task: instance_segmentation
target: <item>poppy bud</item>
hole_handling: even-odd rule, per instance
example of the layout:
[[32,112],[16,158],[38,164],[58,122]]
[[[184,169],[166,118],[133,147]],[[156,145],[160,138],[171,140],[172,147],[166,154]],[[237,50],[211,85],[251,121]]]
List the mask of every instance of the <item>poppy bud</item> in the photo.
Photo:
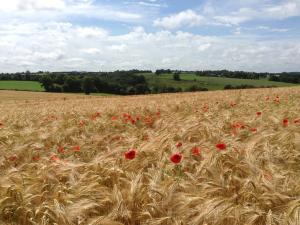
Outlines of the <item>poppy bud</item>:
[[192,150],[192,154],[196,156],[200,155],[200,148],[198,147],[193,147]]

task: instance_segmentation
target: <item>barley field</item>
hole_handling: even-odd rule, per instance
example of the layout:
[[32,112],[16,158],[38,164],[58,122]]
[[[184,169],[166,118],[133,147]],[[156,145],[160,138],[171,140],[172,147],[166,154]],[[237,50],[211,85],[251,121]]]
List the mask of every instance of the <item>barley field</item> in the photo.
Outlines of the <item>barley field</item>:
[[105,97],[4,91],[0,92],[0,225],[7,225],[149,225],[300,225],[300,87],[285,88],[223,91],[210,92],[121,97]]

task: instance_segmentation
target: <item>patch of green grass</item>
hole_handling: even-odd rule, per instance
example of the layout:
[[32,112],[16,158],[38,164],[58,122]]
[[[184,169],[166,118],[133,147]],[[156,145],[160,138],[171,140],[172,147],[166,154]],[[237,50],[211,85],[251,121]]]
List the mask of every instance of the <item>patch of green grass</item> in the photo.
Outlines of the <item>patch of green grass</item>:
[[[46,90],[41,86],[39,82],[33,81],[0,81],[0,90],[8,90],[27,91],[37,91],[41,92]],[[114,96],[114,94],[102,93],[91,93],[91,95],[96,96]]]
[[262,86],[274,86],[279,87],[296,86],[296,84],[285,83],[281,82],[268,81],[267,79],[254,80],[246,79],[227,78],[221,77],[209,77],[197,76],[191,73],[184,73],[180,75],[181,81],[177,81],[173,80],[173,74],[165,74],[157,75],[147,73],[149,74],[143,74],[147,80],[150,86],[156,86],[160,87],[164,86],[181,87],[183,90],[193,85],[196,85],[205,88],[209,90],[223,90],[225,85],[229,84],[233,86],[248,84],[246,85],[252,85],[257,87]]
[[28,91],[44,91],[44,89],[39,82],[35,81],[0,81],[0,89],[5,90],[11,90]]

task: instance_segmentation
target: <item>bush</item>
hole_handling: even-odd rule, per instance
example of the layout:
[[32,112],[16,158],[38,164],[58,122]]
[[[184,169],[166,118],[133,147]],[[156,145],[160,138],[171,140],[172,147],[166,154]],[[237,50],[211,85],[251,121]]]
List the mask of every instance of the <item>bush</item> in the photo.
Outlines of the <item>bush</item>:
[[232,85],[228,84],[224,86],[224,90],[230,89],[234,89],[234,87]]
[[209,89],[205,88],[195,85],[193,85],[189,87],[184,91],[190,92],[205,91],[209,91],[207,90]]
[[173,79],[176,81],[180,81],[181,80],[180,75],[180,74],[176,72],[176,73],[173,74]]
[[260,88],[272,88],[275,86],[262,86],[264,85],[260,86],[256,86],[244,84],[242,85],[233,86],[229,84],[224,86],[224,90],[233,89],[245,89]]

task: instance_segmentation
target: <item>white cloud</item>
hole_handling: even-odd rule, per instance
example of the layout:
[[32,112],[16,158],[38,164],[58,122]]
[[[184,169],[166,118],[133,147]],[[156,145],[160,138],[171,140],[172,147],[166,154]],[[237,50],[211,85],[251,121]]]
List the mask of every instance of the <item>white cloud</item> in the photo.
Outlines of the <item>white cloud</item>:
[[[111,35],[102,28],[98,27],[82,27],[68,23],[27,23],[19,24],[11,22],[0,26],[0,67],[2,71],[36,71],[40,70],[53,71],[71,70],[106,71],[121,69],[151,69],[164,68],[194,70],[203,69],[222,69],[260,71],[292,71],[300,70],[300,46],[300,39],[275,40],[265,40],[254,37],[223,37],[203,36],[185,32],[175,32],[163,31],[148,33],[141,27],[134,28],[131,32],[123,35]],[[78,35],[79,30],[88,31],[94,35]],[[23,27],[27,27],[29,31],[24,31]]]
[[190,27],[207,25],[212,26],[239,26],[244,23],[255,20],[281,20],[292,17],[300,16],[300,0],[285,0],[275,3],[269,0],[263,0],[259,1],[255,0],[247,1],[234,1],[232,0],[224,1],[224,4],[218,4],[218,1],[213,1],[208,1],[200,8],[196,11],[192,10],[191,9],[154,20],[154,26],[171,30],[188,26]]
[[202,15],[198,15],[195,11],[191,10],[185,10],[187,11],[183,11],[177,14],[171,15],[170,16],[155,20],[154,22],[154,26],[161,27],[168,29],[173,29],[178,28],[184,26],[190,26],[190,27],[199,25],[203,24],[205,20],[203,16]]
[[257,20],[280,20],[296,16],[300,16],[300,0],[285,0],[280,3],[274,4],[265,4],[262,2],[260,6],[257,5],[252,7],[244,7],[237,9],[239,10],[231,11],[227,12],[226,15],[218,15],[213,17],[216,21],[224,24],[225,25],[238,25],[248,21]]
[[100,49],[98,48],[88,48],[86,49],[82,49],[83,54],[84,53],[91,54],[95,55],[93,54],[100,54],[104,52]]
[[[64,54],[59,50],[53,50],[55,51],[47,52],[33,52],[31,55],[32,59],[35,59],[32,61],[36,61],[34,62],[38,63],[38,61],[49,60],[59,60],[63,58],[64,56]],[[32,62],[32,63],[36,64],[33,62]]]
[[237,25],[241,24],[241,23],[246,21],[249,20],[249,17],[243,16],[215,16],[214,19],[218,22],[224,25]]
[[300,1],[296,0],[288,0],[279,5],[275,5],[270,7],[268,7],[263,10],[266,14],[268,16],[272,18],[278,18],[282,19],[300,15]]
[[46,10],[61,9],[65,8],[66,4],[65,4],[64,0],[11,0],[7,1],[2,1],[0,5],[0,11],[14,11],[21,10],[19,11],[26,10]]
[[154,2],[147,2],[142,1],[138,2],[139,5],[153,7],[162,7],[162,5]]
[[118,44],[116,45],[112,45],[107,48],[110,50],[122,52],[126,52],[125,51],[127,47],[127,45],[123,44]]
[[205,43],[207,44],[200,45],[198,48],[198,50],[202,52],[208,50],[211,46],[211,44],[209,43]]
[[137,13],[119,10],[119,9],[103,5],[96,5],[85,4],[81,5],[75,5],[71,6],[63,12],[67,15],[73,15],[97,19],[103,19],[115,21],[124,21],[122,22],[129,21],[133,21],[142,19],[142,15]]
[[143,18],[142,14],[134,12],[128,9],[124,9],[114,6],[97,3],[93,1],[89,0],[12,0],[4,1],[6,0],[1,0],[0,9],[0,19],[9,20],[36,21],[57,21],[68,20],[69,17],[86,18],[91,18],[99,20],[108,20],[113,21],[132,22],[139,21]]
[[108,32],[105,30],[101,28],[95,27],[78,27],[77,30],[78,35],[82,37],[90,38],[97,37],[102,37],[100,38],[107,36]]
[[290,29],[280,28],[273,28],[266,26],[258,26],[257,29],[260,30],[272,32],[277,32],[282,33],[290,31],[288,30]]

